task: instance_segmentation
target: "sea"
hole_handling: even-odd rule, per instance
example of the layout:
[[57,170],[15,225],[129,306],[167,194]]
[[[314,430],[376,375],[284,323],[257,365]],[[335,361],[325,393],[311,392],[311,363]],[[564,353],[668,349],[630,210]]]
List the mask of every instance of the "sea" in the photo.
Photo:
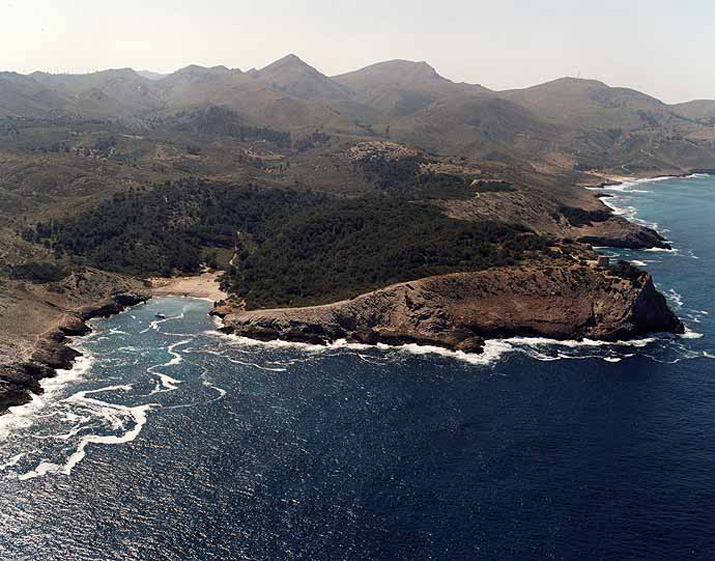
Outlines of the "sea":
[[715,559],[715,178],[706,176],[627,183],[609,188],[607,202],[620,214],[655,227],[673,243],[673,251],[600,251],[648,270],[689,329],[684,336],[657,335],[628,343],[564,342],[524,338],[490,341],[483,356],[422,347],[369,347],[337,343],[329,347],[251,341],[219,333],[207,300],[157,299],[106,320],[92,321],[93,334],[72,342],[83,354],[73,369],[43,382],[44,394],[0,417],[0,560],[196,560],[649,559]]

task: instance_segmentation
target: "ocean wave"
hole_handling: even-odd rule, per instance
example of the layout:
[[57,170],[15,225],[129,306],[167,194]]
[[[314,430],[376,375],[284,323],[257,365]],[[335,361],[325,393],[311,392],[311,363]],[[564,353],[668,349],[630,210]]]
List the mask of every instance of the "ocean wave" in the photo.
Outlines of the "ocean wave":
[[665,297],[675,306],[680,310],[683,306],[683,299],[682,295],[675,290],[671,288],[665,292]]
[[602,202],[612,210],[615,215],[623,217],[634,223],[653,229],[663,235],[667,233],[666,229],[661,228],[659,224],[654,222],[649,222],[638,217],[639,212],[636,207],[630,204],[634,196],[651,193],[652,191],[638,189],[639,186],[677,179],[676,177],[666,176],[664,177],[649,178],[628,180],[616,185],[603,187],[597,189],[618,193],[611,197],[603,198]]
[[74,349],[84,353],[76,359],[72,368],[65,370],[57,370],[56,377],[46,378],[40,381],[40,386],[43,390],[42,395],[31,394],[31,401],[24,405],[9,408],[8,412],[0,417],[0,443],[6,440],[15,432],[27,429],[33,425],[35,416],[51,402],[52,402],[64,387],[74,382],[81,380],[92,367],[96,359],[84,348],[77,345]]
[[651,253],[660,253],[677,254],[681,251],[680,250],[676,248],[666,249],[668,248],[650,248],[643,250],[643,251]]
[[149,395],[153,395],[177,390],[182,381],[176,379],[163,373],[159,373],[155,372],[156,369],[165,368],[170,368],[178,365],[183,362],[183,357],[181,353],[175,350],[181,346],[191,343],[193,339],[187,339],[168,346],[166,349],[172,358],[165,363],[148,367],[147,372],[158,377],[159,379],[154,389]]
[[[278,349],[295,349],[318,355],[330,351],[343,350],[355,352],[360,359],[366,361],[364,351],[371,349],[376,349],[385,353],[398,353],[418,356],[437,355],[475,365],[484,366],[496,363],[510,353],[521,352],[539,361],[552,361],[564,359],[589,358],[604,360],[608,362],[617,362],[632,355],[614,352],[616,349],[631,348],[644,348],[658,341],[657,336],[627,341],[602,341],[589,339],[577,340],[560,340],[536,337],[516,337],[501,339],[491,339],[486,341],[483,353],[468,353],[435,346],[410,344],[396,346],[379,343],[375,346],[349,343],[343,339],[327,345],[318,345],[281,341],[273,341],[265,342],[229,334],[207,332],[220,337],[234,346],[260,347]],[[537,349],[567,349],[577,351],[587,349],[603,349],[606,354],[596,355],[570,355],[562,353],[548,354]],[[262,366],[228,358],[232,362],[248,366]]]
[[[52,440],[64,442],[63,448],[57,450],[65,457],[59,461],[46,459],[53,450],[25,452],[18,454],[0,466],[0,470],[21,467],[21,463],[29,463],[34,452],[42,458],[33,468],[22,472],[14,471],[5,477],[25,481],[52,474],[71,475],[72,471],[86,456],[87,446],[91,444],[107,445],[128,443],[136,439],[147,421],[148,412],[160,405],[151,403],[134,406],[127,406],[104,401],[91,396],[111,392],[128,392],[134,390],[132,385],[116,385],[94,390],[81,391],[62,400],[56,405],[71,409],[64,411],[63,421],[71,423],[72,427],[67,433],[44,435],[38,434],[32,436],[37,440]],[[121,434],[97,434],[97,421],[102,421],[103,430]],[[71,444],[72,453],[67,457],[66,445]],[[92,430],[91,434],[80,434]],[[61,412],[56,410],[55,415]]]
[[684,339],[701,339],[704,335],[696,332],[687,327],[686,326],[686,330],[684,334],[679,335],[679,338]]
[[9,468],[16,466],[25,455],[24,452],[16,455],[9,459],[6,463],[0,464],[0,471],[3,471]]

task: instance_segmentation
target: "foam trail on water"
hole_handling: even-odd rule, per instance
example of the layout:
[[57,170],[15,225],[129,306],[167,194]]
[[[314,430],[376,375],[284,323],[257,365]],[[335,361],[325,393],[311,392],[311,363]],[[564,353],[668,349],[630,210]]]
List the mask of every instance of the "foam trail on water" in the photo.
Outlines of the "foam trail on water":
[[0,471],[3,471],[11,467],[14,467],[25,455],[25,453],[20,453],[9,459],[6,463],[0,464]]
[[122,444],[134,441],[138,437],[147,421],[147,412],[159,406],[155,404],[150,404],[129,408],[122,408],[130,413],[133,417],[136,423],[134,428],[121,436],[107,436],[91,435],[83,438],[76,452],[71,455],[67,463],[60,469],[60,473],[66,475],[70,475],[75,466],[85,458],[87,445],[92,444],[101,444],[105,445],[114,444]]
[[159,377],[159,385],[152,391],[150,395],[154,395],[159,393],[163,393],[176,390],[182,381],[165,374],[155,372],[155,369],[162,368],[168,368],[183,363],[182,353],[175,351],[175,349],[191,342],[190,339],[171,344],[167,349],[168,353],[173,357],[169,361],[160,365],[151,366],[146,371]]
[[40,384],[43,391],[41,396],[31,394],[31,401],[25,405],[9,408],[8,413],[0,417],[0,442],[6,441],[13,432],[27,429],[33,425],[35,416],[48,405],[65,386],[83,378],[86,373],[91,369],[95,362],[95,358],[82,348],[83,355],[79,356],[70,370],[58,370],[56,377],[43,379]]
[[[68,397],[63,401],[91,410],[96,416],[104,419],[112,430],[125,430],[125,421],[133,421],[134,427],[120,435],[103,435],[93,434],[82,437],[75,450],[63,465],[43,460],[31,471],[16,476],[19,480],[23,481],[51,474],[71,475],[72,471],[86,456],[86,449],[89,444],[97,444],[104,445],[129,443],[137,438],[147,421],[148,412],[161,406],[153,403],[130,407],[102,401],[93,397],[88,396],[115,391],[128,392],[134,388],[130,385],[116,385],[94,390],[83,391]],[[77,435],[83,427],[77,427]]]
[[690,328],[686,327],[686,330],[684,334],[679,335],[679,338],[684,339],[701,339],[703,336],[703,334],[692,331]]

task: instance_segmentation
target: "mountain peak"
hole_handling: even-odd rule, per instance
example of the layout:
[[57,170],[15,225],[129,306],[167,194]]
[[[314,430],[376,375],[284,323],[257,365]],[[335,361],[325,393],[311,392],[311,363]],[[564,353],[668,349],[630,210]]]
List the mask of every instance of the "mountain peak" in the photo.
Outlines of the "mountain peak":
[[220,65],[212,67],[206,67],[194,64],[191,64],[176,71],[176,74],[197,74],[220,73],[226,73],[230,71],[226,66]]
[[396,86],[419,86],[454,85],[451,81],[439,75],[435,69],[425,61],[418,62],[400,59],[396,59],[371,65],[359,70],[334,77],[339,82],[351,87],[359,89],[374,87],[381,87],[389,85]]
[[581,86],[584,87],[588,86],[595,87],[603,87],[608,88],[608,85],[600,81],[592,79],[571,77],[569,76],[559,78],[531,87],[534,88],[561,87],[577,87]]
[[295,54],[291,53],[259,70],[262,73],[267,73],[272,74],[272,73],[287,69],[310,71],[320,74],[316,69],[305,62]]
[[274,88],[295,97],[305,99],[345,99],[351,95],[350,90],[335,82],[304,61],[294,54],[289,54],[284,57],[253,73],[252,77],[264,80]]

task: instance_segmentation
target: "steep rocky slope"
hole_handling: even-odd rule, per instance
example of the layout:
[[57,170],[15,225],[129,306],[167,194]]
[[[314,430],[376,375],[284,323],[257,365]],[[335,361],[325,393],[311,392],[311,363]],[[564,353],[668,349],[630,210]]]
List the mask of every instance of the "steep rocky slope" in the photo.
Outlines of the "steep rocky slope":
[[142,282],[122,276],[89,269],[82,273],[76,273],[59,282],[40,285],[14,281],[4,281],[0,287],[0,414],[6,407],[24,403],[30,400],[30,392],[41,393],[40,379],[56,375],[54,370],[70,368],[78,353],[67,346],[67,336],[85,335],[89,330],[85,322],[94,317],[101,317],[115,314],[127,307],[147,300],[151,295]]
[[665,299],[656,289],[648,273],[621,267],[605,271],[575,264],[556,268],[539,265],[439,276],[396,285],[335,304],[305,308],[243,312],[232,310],[230,305],[218,306],[214,313],[224,317],[224,330],[228,333],[265,340],[279,339],[315,343],[327,342],[339,339],[372,344],[380,342],[391,344],[418,343],[471,352],[481,352],[485,338],[520,336],[539,336],[562,340],[589,338],[608,341],[622,340],[654,332],[683,333],[683,325],[668,307]]

